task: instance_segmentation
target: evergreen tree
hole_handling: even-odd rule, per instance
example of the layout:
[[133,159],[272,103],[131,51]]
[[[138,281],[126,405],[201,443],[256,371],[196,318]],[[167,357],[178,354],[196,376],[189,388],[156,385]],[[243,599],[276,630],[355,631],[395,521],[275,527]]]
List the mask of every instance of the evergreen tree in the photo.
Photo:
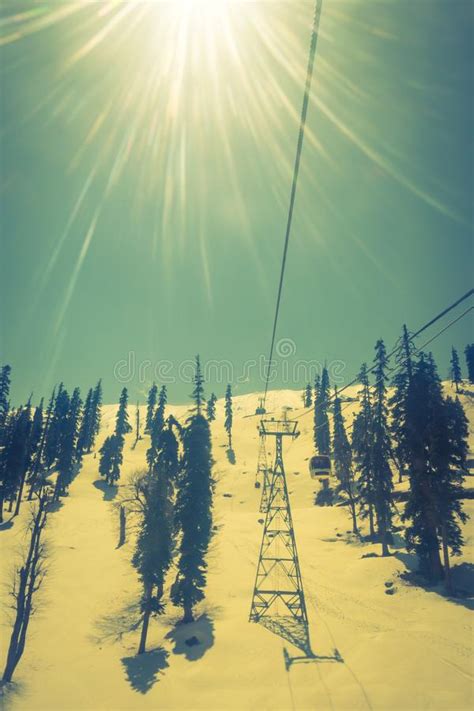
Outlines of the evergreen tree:
[[382,545],[382,556],[389,555],[388,544],[388,538],[391,526],[392,489],[393,489],[392,474],[389,463],[391,448],[388,421],[387,392],[386,382],[387,358],[385,346],[383,340],[378,340],[375,347],[374,371],[375,377],[372,429],[373,440],[372,445],[372,460],[374,481],[375,507],[377,522],[377,530],[379,539]]
[[3,441],[3,434],[9,410],[9,396],[11,380],[11,365],[4,365],[0,371],[0,446]]
[[[43,400],[42,398],[39,405],[35,410],[28,432],[26,455],[26,461],[23,470],[19,486],[14,516],[19,515],[22,499],[24,486],[27,474],[34,469],[36,458],[38,457],[43,429]],[[28,418],[30,421],[30,402],[27,406],[28,412]]]
[[75,459],[76,434],[78,415],[78,410],[80,406],[80,399],[77,387],[74,392],[73,397],[70,401],[66,391],[62,391],[62,400],[64,404],[68,400],[67,412],[60,424],[58,441],[56,466],[58,471],[54,493],[54,499],[59,500],[60,495],[65,495],[72,478]]
[[[432,357],[421,354],[414,368],[412,382],[407,394],[407,410],[406,435],[410,458],[410,492],[403,517],[410,522],[406,530],[407,548],[416,552],[420,562],[420,569],[431,581],[436,582],[446,576],[449,590],[449,549],[455,555],[460,553],[463,543],[459,522],[465,522],[466,518],[462,508],[461,494],[463,477],[462,472],[467,452],[467,423],[460,402],[443,398],[441,383]],[[445,567],[441,564],[440,549],[442,545]]]
[[103,393],[102,392],[102,382],[100,378],[94,390],[92,401],[92,413],[91,417],[92,421],[92,434],[87,451],[90,452],[94,446],[96,437],[99,433],[101,424],[101,410]]
[[465,353],[465,357],[468,373],[468,378],[470,383],[474,385],[474,343],[466,346],[464,353]]
[[59,452],[59,445],[62,426],[67,417],[70,405],[69,395],[65,389],[63,383],[60,383],[55,397],[54,406],[48,430],[47,437],[45,444],[44,453],[45,466],[48,470],[56,463]]
[[330,455],[330,433],[328,412],[329,406],[329,390],[330,386],[328,372],[325,365],[322,372],[321,380],[317,379],[315,383],[314,408],[314,435],[315,447],[319,454]]
[[182,466],[178,480],[178,489],[175,508],[176,521],[181,534],[179,553],[178,573],[171,590],[171,597],[174,604],[183,607],[184,613],[183,622],[193,622],[193,608],[204,596],[207,569],[206,556],[212,534],[212,515],[213,493],[211,437],[209,423],[200,413],[202,401],[202,379],[198,357],[196,363],[195,393],[194,397],[197,411],[189,419],[186,427],[183,432],[183,453]]
[[359,380],[363,389],[359,392],[360,404],[360,409],[354,420],[352,436],[352,446],[354,461],[359,475],[358,482],[359,498],[362,518],[369,518],[369,534],[372,539],[375,533],[374,522],[375,500],[375,486],[373,464],[373,416],[372,401],[366,364],[364,363],[359,374]]
[[194,401],[196,406],[195,410],[197,414],[201,414],[201,410],[203,406],[204,400],[204,390],[203,386],[204,382],[204,378],[202,373],[200,359],[198,354],[195,359],[196,366],[194,380],[194,389],[192,395]]
[[308,383],[305,389],[303,397],[304,403],[304,407],[309,408],[312,406],[313,399],[312,388],[310,383]]
[[0,522],[3,521],[3,506],[5,501],[10,501],[10,510],[21,482],[25,474],[28,464],[28,441],[31,423],[29,407],[25,407],[16,412],[10,412],[5,425],[4,447],[0,452]]
[[99,474],[105,478],[107,485],[112,483],[111,477],[113,464],[113,454],[116,446],[115,435],[111,435],[106,437],[99,451],[100,455],[99,464]]
[[210,423],[216,419],[216,406],[217,398],[215,394],[211,392],[211,395],[207,403],[207,417]]
[[94,432],[94,411],[93,404],[94,392],[92,388],[90,388],[87,394],[84,406],[82,419],[78,437],[77,446],[78,453],[89,452],[92,446],[93,441],[95,437]]
[[456,348],[452,347],[450,365],[451,363],[451,374],[452,382],[455,386],[457,394],[459,392],[459,384],[462,383],[462,376],[459,358]]
[[119,407],[116,415],[115,434],[121,437],[130,432],[132,429],[128,419],[128,413],[127,409],[128,401],[128,393],[127,388],[123,388],[120,398],[119,403]]
[[232,448],[232,433],[233,419],[232,396],[231,386],[232,385],[228,384],[225,395],[225,417],[224,426],[228,436],[228,445],[230,451]]
[[136,431],[135,440],[133,446],[133,448],[135,448],[140,438],[141,438],[140,433],[140,406],[138,400],[137,403],[136,408],[135,427]]
[[147,452],[147,461],[150,469],[152,469],[158,453],[158,445],[161,433],[165,424],[165,410],[167,402],[167,391],[166,386],[162,386],[159,394],[158,405],[154,413],[150,429],[150,447]]
[[392,456],[399,472],[399,480],[402,481],[403,473],[407,469],[409,462],[405,433],[406,415],[405,409],[408,389],[412,376],[413,353],[415,349],[410,338],[406,325],[404,325],[398,350],[396,355],[397,365],[396,372],[392,382],[392,395],[389,400],[389,406],[391,415],[390,432],[392,440]]
[[357,518],[356,513],[356,492],[353,474],[352,455],[351,447],[346,433],[344,420],[341,408],[341,402],[336,388],[335,387],[333,422],[333,444],[334,464],[335,472],[338,482],[336,493],[346,497],[350,508],[352,519],[353,533],[358,534]]
[[28,500],[31,500],[34,492],[45,484],[46,479],[42,475],[43,471],[46,467],[45,460],[45,449],[49,430],[53,415],[55,400],[55,389],[54,387],[49,401],[44,418],[44,422],[40,441],[35,453],[30,475],[28,481],[30,487],[28,496]]
[[157,398],[157,393],[158,391],[157,386],[154,382],[150,389],[148,394],[147,405],[146,424],[145,431],[146,433],[150,432],[155,410]]
[[137,539],[135,552],[132,562],[138,572],[143,585],[142,606],[142,628],[138,654],[146,652],[146,642],[150,616],[164,613],[163,594],[165,578],[173,559],[175,534],[173,504],[174,483],[178,468],[178,444],[169,421],[168,426],[161,431],[157,448],[157,457],[151,472],[145,476],[141,489],[143,494],[143,515],[141,527]]

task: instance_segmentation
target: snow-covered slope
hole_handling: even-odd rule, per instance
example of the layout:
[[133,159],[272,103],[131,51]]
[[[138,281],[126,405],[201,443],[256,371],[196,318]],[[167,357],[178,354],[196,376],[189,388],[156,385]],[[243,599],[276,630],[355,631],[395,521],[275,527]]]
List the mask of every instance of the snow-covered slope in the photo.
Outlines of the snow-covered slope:
[[[283,647],[294,657],[302,653],[261,626],[247,622],[262,529],[258,509],[260,491],[254,487],[258,441],[256,409],[258,394],[234,398],[234,447],[237,460],[234,466],[227,461],[222,401],[213,428],[216,488],[214,521],[218,527],[210,552],[207,597],[199,609],[199,619],[191,626],[179,626],[180,611],[168,605],[166,615],[151,624],[147,655],[135,657],[139,633],[134,629],[140,590],[131,562],[132,542],[117,550],[117,513],[98,475],[98,459],[89,455],[58,511],[50,515],[48,535],[51,551],[50,570],[41,595],[41,609],[31,622],[26,651],[16,673],[15,684],[3,699],[14,710],[210,709],[215,711],[256,709],[375,710],[445,709],[451,711],[472,708],[472,625],[469,607],[473,599],[448,600],[439,593],[408,585],[398,575],[415,564],[397,536],[392,558],[367,557],[368,553],[379,552],[379,546],[357,542],[350,536],[347,512],[339,507],[323,508],[313,506],[315,483],[309,477],[307,459],[313,453],[311,413],[300,419],[301,436],[285,448],[285,462],[309,616],[313,651],[321,657],[333,657],[336,647],[343,661],[322,660],[292,664],[288,672],[284,664]],[[0,531],[2,577],[6,582],[22,538],[21,519]],[[121,485],[134,470],[144,467],[148,437],[131,450],[133,435],[128,435]],[[294,407],[294,415],[302,414],[300,394],[293,391],[270,392],[267,408],[278,417],[283,406]],[[466,552],[456,564],[472,571],[472,526],[466,525]],[[105,406],[100,442],[113,428],[115,406]],[[10,629],[2,627],[0,655],[3,664]],[[184,419],[186,407],[169,407],[169,412]],[[201,644],[189,648],[183,641],[196,634]],[[386,595],[385,582],[394,582],[395,595]],[[344,413],[350,424],[355,405],[350,403]],[[7,588],[1,588],[2,602],[8,603]],[[471,415],[473,400],[462,397]]]

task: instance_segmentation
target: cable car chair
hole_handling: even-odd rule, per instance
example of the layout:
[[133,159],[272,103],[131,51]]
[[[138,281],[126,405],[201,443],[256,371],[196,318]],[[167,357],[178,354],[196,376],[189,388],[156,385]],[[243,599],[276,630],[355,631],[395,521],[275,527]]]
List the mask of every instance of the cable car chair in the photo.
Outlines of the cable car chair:
[[312,479],[318,479],[321,477],[327,477],[331,475],[331,461],[329,455],[318,455],[311,456],[309,463],[309,468],[310,474]]

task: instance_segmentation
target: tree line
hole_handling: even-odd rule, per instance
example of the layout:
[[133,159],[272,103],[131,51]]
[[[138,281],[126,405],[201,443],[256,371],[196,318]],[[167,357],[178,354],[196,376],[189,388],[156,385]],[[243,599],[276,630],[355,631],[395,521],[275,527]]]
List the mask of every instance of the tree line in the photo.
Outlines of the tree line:
[[[450,571],[450,555],[459,555],[464,544],[461,526],[467,519],[462,503],[462,485],[468,451],[468,422],[459,398],[444,395],[441,380],[432,354],[415,351],[408,332],[404,326],[396,356],[397,363],[390,380],[387,352],[383,340],[376,341],[373,366],[362,365],[359,374],[358,409],[352,424],[351,433],[347,431],[342,411],[341,398],[336,387],[331,395],[327,368],[316,379],[314,390],[309,385],[304,391],[304,406],[314,406],[314,445],[319,454],[331,455],[337,484],[335,494],[346,501],[351,515],[353,532],[359,534],[358,519],[368,520],[369,539],[380,542],[383,556],[388,555],[392,536],[392,521],[394,509],[394,489],[393,472],[398,471],[400,481],[408,479],[407,503],[401,517],[405,524],[406,549],[417,554],[420,571],[433,583],[445,580],[448,591],[453,592]],[[457,394],[463,381],[457,352],[453,347],[451,357],[451,375]],[[474,382],[474,345],[468,345],[465,350],[469,381]],[[332,408],[332,435],[328,418]]]

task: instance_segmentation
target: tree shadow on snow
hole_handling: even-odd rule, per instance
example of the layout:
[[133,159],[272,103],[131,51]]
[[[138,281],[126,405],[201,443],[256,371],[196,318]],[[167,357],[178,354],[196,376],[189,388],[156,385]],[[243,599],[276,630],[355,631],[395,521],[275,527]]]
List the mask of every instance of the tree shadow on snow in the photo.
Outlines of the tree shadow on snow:
[[160,672],[170,666],[168,660],[169,653],[160,646],[156,649],[139,655],[128,657],[124,657],[121,661],[125,669],[127,680],[133,689],[145,695],[160,678]]
[[236,457],[235,452],[232,448],[228,448],[226,451],[226,453],[229,463],[233,465],[236,463]]
[[409,585],[422,588],[428,592],[434,593],[453,603],[464,607],[470,610],[474,610],[474,564],[464,562],[451,567],[451,578],[452,584],[455,594],[451,595],[446,591],[445,584],[441,582],[434,585],[424,576],[419,571],[416,556],[412,554],[398,552],[394,555],[405,564],[407,571],[401,575],[402,579]]
[[97,480],[93,482],[94,487],[101,491],[103,494],[103,500],[108,501],[112,501],[117,495],[118,491],[118,487],[115,485],[108,485],[105,481],[101,480]]
[[101,616],[95,623],[96,634],[91,637],[92,641],[97,644],[108,643],[113,643],[121,640],[123,636],[138,629],[141,623],[141,617],[140,602],[136,600],[125,605],[117,610],[112,610],[109,614]]
[[13,521],[11,518],[10,520],[0,523],[0,531],[7,530],[13,527]]
[[193,622],[184,624],[180,622],[166,635],[166,639],[170,640],[174,643],[173,654],[183,654],[188,661],[195,661],[203,657],[206,652],[214,643],[214,625],[212,620],[207,614],[203,614]]

